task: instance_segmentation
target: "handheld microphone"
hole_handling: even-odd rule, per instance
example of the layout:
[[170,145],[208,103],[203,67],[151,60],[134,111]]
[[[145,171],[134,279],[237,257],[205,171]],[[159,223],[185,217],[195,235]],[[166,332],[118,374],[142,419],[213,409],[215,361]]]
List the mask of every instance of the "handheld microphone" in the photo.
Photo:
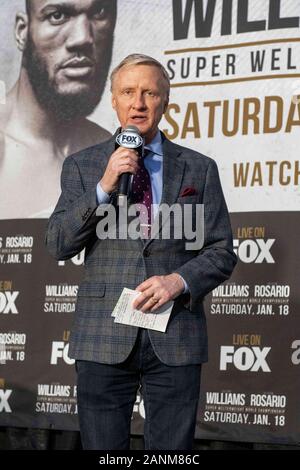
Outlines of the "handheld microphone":
[[[130,149],[134,149],[138,151],[139,155],[142,156],[143,152],[144,141],[142,137],[138,128],[132,125],[128,125],[116,138],[116,147],[122,147]],[[130,180],[132,174],[128,172],[120,175],[119,182],[117,201],[117,205],[122,207],[126,204],[127,198],[129,194]]]

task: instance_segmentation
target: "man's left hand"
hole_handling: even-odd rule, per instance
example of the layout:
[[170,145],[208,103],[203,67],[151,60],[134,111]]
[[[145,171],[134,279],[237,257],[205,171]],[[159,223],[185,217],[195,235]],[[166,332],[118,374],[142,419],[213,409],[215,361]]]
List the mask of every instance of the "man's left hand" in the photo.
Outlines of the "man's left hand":
[[153,276],[148,279],[136,287],[136,290],[142,293],[137,297],[133,303],[133,308],[146,312],[154,312],[164,304],[169,301],[175,299],[179,295],[184,292],[184,284],[182,278],[176,273],[172,273],[172,274],[160,276]]

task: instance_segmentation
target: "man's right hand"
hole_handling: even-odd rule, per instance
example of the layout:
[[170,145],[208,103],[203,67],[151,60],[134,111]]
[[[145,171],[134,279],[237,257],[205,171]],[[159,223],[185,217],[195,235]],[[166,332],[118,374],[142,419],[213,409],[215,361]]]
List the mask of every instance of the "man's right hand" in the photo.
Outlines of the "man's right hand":
[[105,192],[109,194],[117,189],[120,175],[124,173],[130,173],[135,174],[139,167],[138,163],[139,155],[135,150],[119,147],[111,156],[109,160],[104,174],[100,182],[101,187]]

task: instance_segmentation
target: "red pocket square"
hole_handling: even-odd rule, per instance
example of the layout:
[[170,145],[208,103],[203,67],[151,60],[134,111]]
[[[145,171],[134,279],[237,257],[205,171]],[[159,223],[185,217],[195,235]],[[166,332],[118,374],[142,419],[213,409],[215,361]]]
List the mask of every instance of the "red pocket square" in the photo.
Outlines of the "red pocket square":
[[183,197],[197,194],[197,192],[195,188],[191,187],[187,187],[183,189],[180,194],[180,197]]

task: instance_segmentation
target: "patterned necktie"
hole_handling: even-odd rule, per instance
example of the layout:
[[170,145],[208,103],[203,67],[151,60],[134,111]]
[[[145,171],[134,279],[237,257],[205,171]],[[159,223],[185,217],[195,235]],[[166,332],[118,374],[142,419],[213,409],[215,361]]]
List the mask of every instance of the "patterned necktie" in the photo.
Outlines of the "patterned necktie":
[[[143,239],[148,239],[151,231],[152,197],[151,183],[150,176],[144,164],[144,159],[151,151],[146,149],[144,153],[144,157],[140,157],[139,162],[139,168],[136,174],[134,175],[131,189],[132,201],[136,206],[136,210],[139,211],[140,226],[141,230],[141,235]],[[140,207],[142,205],[145,207]]]

